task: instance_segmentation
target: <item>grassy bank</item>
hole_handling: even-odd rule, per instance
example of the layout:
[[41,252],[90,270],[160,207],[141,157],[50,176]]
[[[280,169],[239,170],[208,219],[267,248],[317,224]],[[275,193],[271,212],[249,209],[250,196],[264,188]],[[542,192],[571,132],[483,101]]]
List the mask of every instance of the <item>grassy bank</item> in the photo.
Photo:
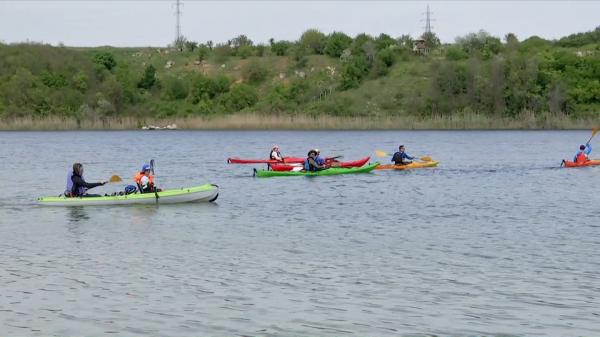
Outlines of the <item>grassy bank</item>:
[[342,117],[326,116],[312,117],[304,115],[294,116],[284,115],[236,114],[209,118],[205,117],[185,117],[169,119],[140,118],[132,117],[77,120],[72,118],[66,118],[54,116],[41,118],[22,117],[18,118],[0,119],[0,129],[5,131],[28,130],[136,130],[145,125],[153,125],[162,126],[175,123],[179,129],[198,130],[315,130],[420,130],[431,129],[454,130],[485,129],[493,130],[498,129],[588,129],[600,122],[596,119],[573,119],[563,115],[524,113],[514,118],[500,117],[491,117],[487,115],[473,114],[457,114],[449,116],[420,117],[416,116],[370,117]]

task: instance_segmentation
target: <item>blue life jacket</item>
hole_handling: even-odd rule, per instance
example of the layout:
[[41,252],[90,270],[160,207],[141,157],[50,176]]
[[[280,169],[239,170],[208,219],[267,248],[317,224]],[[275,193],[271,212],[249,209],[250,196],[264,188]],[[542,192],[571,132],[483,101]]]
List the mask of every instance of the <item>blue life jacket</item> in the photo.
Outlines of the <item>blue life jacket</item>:
[[309,163],[308,159],[309,158],[305,159],[304,164],[304,170],[309,171],[311,171],[311,167]]

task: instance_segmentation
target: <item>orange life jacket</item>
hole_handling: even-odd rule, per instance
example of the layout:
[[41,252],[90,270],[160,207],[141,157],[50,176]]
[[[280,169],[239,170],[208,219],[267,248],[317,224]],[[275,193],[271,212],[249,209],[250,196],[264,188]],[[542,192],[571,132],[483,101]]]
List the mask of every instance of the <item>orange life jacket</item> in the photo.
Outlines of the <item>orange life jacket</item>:
[[587,155],[583,152],[581,152],[577,154],[576,159],[576,163],[583,163],[587,161],[588,159]]
[[[141,180],[144,175],[145,177],[145,173],[144,172],[140,172],[134,177],[134,181],[135,181],[137,185],[141,186]],[[148,175],[149,182],[149,186],[153,186],[153,177],[152,175]]]

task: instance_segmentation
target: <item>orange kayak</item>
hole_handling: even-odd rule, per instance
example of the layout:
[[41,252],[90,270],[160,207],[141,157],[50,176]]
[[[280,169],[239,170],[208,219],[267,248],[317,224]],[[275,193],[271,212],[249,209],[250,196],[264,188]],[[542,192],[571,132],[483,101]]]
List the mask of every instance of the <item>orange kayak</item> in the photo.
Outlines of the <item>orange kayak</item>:
[[566,167],[580,167],[595,166],[600,165],[600,159],[594,159],[581,163],[576,163],[571,161],[563,160],[563,165]]
[[435,167],[437,166],[439,162],[437,161],[424,161],[420,162],[413,162],[409,164],[403,165],[388,164],[386,165],[380,165],[375,169],[378,170],[385,170],[389,169],[400,170],[413,169],[420,168]]

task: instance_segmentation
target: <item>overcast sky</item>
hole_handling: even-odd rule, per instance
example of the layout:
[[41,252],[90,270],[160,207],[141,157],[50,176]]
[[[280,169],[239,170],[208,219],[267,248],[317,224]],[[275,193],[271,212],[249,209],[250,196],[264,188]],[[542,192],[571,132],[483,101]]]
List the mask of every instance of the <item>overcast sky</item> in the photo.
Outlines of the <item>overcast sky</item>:
[[[423,32],[425,10],[428,3],[433,13],[433,29],[444,42],[453,42],[455,37],[483,29],[502,38],[507,32],[513,32],[521,39],[534,35],[552,39],[573,33],[591,30],[600,25],[600,1],[315,1],[200,1],[184,0],[181,20],[182,32],[188,39],[203,42],[210,40],[221,42],[244,33],[256,42],[267,42],[269,38],[296,40],[307,28],[317,28],[324,32],[341,31],[351,35],[364,32],[376,35],[383,32],[396,37],[402,34],[417,36]],[[0,40],[6,43],[28,41],[42,42],[54,44],[63,43],[69,46],[165,46],[175,39],[175,1],[162,0],[144,1],[14,1],[0,0]]]

